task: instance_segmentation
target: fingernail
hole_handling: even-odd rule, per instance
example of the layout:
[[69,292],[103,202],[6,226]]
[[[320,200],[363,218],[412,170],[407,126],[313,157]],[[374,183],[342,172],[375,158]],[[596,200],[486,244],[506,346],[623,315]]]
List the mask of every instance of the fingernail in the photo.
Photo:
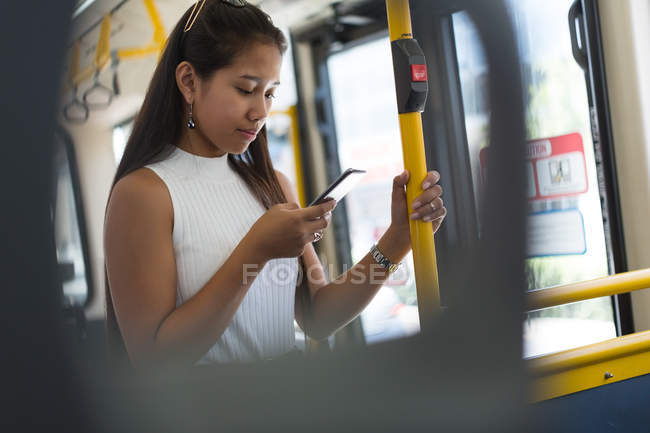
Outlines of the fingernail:
[[425,216],[423,219],[423,221],[427,222],[432,221],[432,218],[429,216]]
[[418,201],[414,201],[412,204],[412,208],[415,209],[421,206],[421,203]]
[[424,182],[422,186],[423,190],[424,190],[428,189],[431,185],[430,182],[426,181],[428,182]]
[[410,219],[417,219],[419,216],[420,215],[416,212],[415,212],[411,214]]

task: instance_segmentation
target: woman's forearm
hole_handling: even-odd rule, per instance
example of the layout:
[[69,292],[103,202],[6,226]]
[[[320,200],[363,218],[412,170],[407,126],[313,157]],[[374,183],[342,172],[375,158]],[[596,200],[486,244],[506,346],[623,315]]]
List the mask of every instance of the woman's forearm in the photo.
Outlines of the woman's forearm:
[[157,331],[150,359],[142,360],[149,364],[181,366],[192,365],[211,348],[229,325],[252,283],[267,261],[259,256],[245,236],[221,267],[203,287],[191,298],[174,310],[165,319]]
[[[344,326],[358,316],[369,303],[391,274],[374,260],[369,252],[356,264],[350,269],[328,284],[318,289],[312,302],[312,309],[308,327],[308,333],[313,339],[324,339]],[[393,263],[400,262],[410,250],[410,245],[406,244],[403,239],[399,238],[389,229],[379,241],[376,247]]]

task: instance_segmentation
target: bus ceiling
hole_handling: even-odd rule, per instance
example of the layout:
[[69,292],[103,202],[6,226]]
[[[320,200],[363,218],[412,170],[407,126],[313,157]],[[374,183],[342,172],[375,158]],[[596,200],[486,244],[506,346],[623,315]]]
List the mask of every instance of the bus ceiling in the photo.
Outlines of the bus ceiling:
[[[292,29],[295,27],[299,28],[316,23],[331,22],[335,30],[342,30],[347,27],[365,26],[374,23],[374,17],[362,14],[359,9],[359,5],[370,4],[377,4],[383,8],[385,2],[369,2],[365,0],[252,0],[251,3],[263,7],[266,12],[273,16],[275,24],[280,27]],[[82,38],[93,31],[100,24],[103,17],[108,13],[114,13],[130,3],[140,3],[142,0],[77,0],[72,17],[73,21],[73,27],[70,36],[70,42]],[[164,19],[178,15],[179,11],[191,5],[191,1],[162,1],[156,0],[156,5]],[[125,14],[121,22],[141,22],[142,17],[138,14]]]

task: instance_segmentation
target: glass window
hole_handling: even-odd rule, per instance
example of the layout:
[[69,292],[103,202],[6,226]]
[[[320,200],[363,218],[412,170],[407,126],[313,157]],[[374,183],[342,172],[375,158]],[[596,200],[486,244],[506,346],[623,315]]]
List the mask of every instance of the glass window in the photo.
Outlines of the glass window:
[[[608,274],[608,264],[590,125],[587,91],[583,72],[573,59],[567,17],[572,0],[508,0],[518,40],[525,90],[529,187],[529,220],[527,272],[529,290],[597,278]],[[534,356],[588,344],[616,336],[611,299],[607,297],[528,313],[524,326],[524,356]],[[478,35],[472,22],[464,12],[453,14],[453,20],[473,180],[477,197],[488,166],[484,149],[487,145],[489,122],[486,89],[487,66]]]
[[[366,255],[371,245],[379,239],[390,224],[392,179],[404,169],[395,90],[390,41],[386,35],[375,40],[332,55],[328,62],[339,155],[341,169],[354,168],[368,170],[367,174],[360,184],[345,197],[348,217],[353,263],[357,262]],[[419,332],[419,320],[412,259],[409,255],[401,269],[392,276],[362,313],[361,320],[366,342],[372,343],[413,334]]]
[[131,120],[117,126],[113,130],[113,150],[114,158],[116,166],[119,165],[127,143],[130,136],[133,125],[133,120]]
[[58,266],[62,286],[64,307],[83,306],[89,295],[89,287],[82,230],[85,230],[77,211],[82,207],[77,203],[80,199],[75,192],[76,173],[72,171],[75,165],[70,162],[71,153],[64,140],[59,134],[55,134],[55,194],[53,202],[52,217],[54,226]]

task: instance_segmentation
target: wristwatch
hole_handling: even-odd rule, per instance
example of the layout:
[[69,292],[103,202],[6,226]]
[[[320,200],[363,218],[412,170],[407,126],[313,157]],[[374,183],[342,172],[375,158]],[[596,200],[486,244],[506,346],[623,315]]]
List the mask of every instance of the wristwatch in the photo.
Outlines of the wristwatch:
[[371,255],[376,262],[387,270],[391,273],[395,272],[399,268],[402,263],[395,264],[390,262],[390,260],[381,253],[376,244],[374,244],[370,250]]

